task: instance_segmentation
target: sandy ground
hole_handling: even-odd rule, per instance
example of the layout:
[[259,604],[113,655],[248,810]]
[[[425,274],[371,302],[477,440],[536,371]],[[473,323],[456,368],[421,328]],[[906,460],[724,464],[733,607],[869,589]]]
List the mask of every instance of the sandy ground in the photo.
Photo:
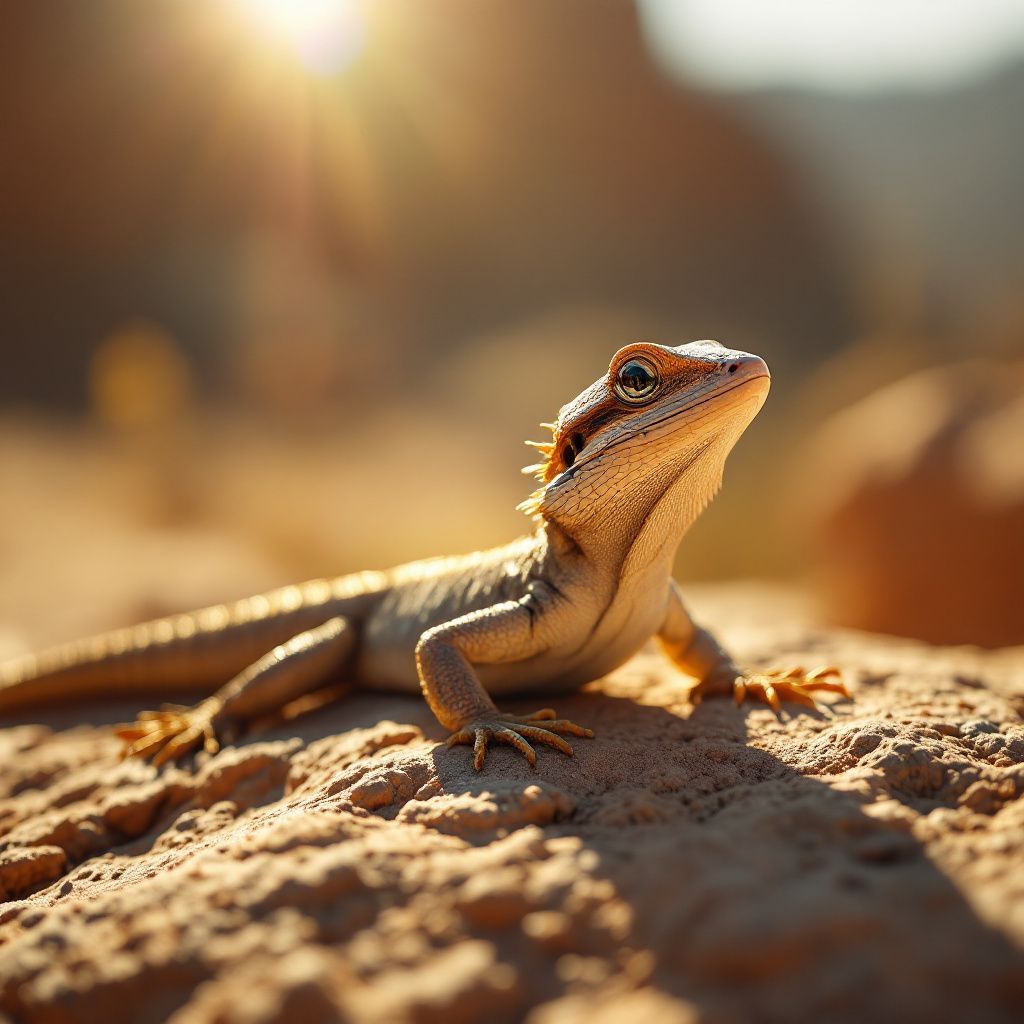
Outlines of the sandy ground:
[[126,705],[57,710],[0,734],[0,1020],[62,1022],[445,1021],[615,1022],[760,1021],[1010,1021],[1024,1003],[1024,650],[983,653],[813,629],[795,604],[769,591],[701,590],[695,603],[742,657],[754,663],[835,662],[843,667],[857,698],[820,714],[799,710],[778,720],[769,710],[717,701],[690,708],[684,681],[652,651],[584,693],[557,702],[558,711],[596,729],[594,741],[577,740],[574,759],[543,748],[535,771],[508,748],[495,749],[481,775],[472,771],[468,747],[447,751],[425,705],[413,698],[357,696],[309,713],[197,762],[158,771],[140,762],[121,763],[106,723],[128,717]]

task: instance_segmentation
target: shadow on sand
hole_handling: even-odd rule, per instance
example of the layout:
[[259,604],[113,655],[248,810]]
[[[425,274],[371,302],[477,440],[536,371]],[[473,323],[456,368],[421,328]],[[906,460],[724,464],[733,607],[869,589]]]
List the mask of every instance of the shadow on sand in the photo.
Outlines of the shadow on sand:
[[[526,783],[549,782],[569,793],[577,805],[570,819],[547,827],[548,834],[576,836],[595,855],[593,873],[607,880],[630,909],[630,932],[618,940],[621,950],[650,951],[649,984],[693,1004],[707,1020],[766,1021],[1017,1021],[1024,998],[1024,956],[1003,933],[984,923],[914,835],[898,801],[918,815],[944,805],[940,800],[912,799],[898,792],[885,793],[887,814],[870,807],[875,798],[810,776],[748,741],[749,707],[735,708],[730,701],[707,701],[685,715],[594,692],[560,699],[558,713],[595,728],[595,742],[574,741],[575,759],[544,752],[533,774],[506,752],[489,755],[488,768],[502,777],[513,773]],[[464,754],[439,748],[433,758],[446,792],[467,788]],[[580,953],[608,951],[608,938],[597,931],[579,938]],[[553,992],[559,988],[554,957],[548,965]],[[478,791],[488,783],[470,780],[468,788]],[[775,734],[781,750],[786,735]]]

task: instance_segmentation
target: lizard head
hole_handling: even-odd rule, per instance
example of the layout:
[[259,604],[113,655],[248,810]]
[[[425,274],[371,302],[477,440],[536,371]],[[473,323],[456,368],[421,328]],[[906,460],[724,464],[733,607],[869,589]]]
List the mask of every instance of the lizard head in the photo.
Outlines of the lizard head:
[[553,521],[575,536],[583,528],[613,522],[636,530],[654,506],[677,482],[685,481],[680,509],[688,527],[719,488],[726,455],[763,405],[771,379],[765,362],[756,355],[728,349],[714,341],[700,341],[675,347],[642,342],[622,347],[612,358],[607,373],[560,410],[549,442],[526,442],[539,449],[544,461],[523,471],[537,474],[541,486],[518,508],[541,519]]

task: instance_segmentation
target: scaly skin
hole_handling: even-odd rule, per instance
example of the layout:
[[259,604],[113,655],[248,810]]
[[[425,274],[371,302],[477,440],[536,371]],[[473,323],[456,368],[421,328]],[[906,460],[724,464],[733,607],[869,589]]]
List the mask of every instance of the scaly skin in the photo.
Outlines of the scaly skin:
[[561,410],[548,443],[534,443],[544,458],[535,470],[541,485],[521,507],[537,521],[534,533],[502,548],[305,584],[96,637],[0,665],[0,714],[70,698],[192,689],[207,696],[197,705],[145,713],[120,731],[127,753],[163,762],[202,746],[213,752],[224,738],[317,689],[342,681],[372,689],[421,691],[440,724],[451,732],[447,745],[472,744],[478,771],[490,742],[508,743],[534,764],[536,742],[572,755],[566,736],[593,736],[590,730],[560,718],[549,707],[524,717],[501,713],[491,698],[508,694],[565,692],[612,671],[655,635],[672,661],[696,680],[692,699],[722,694],[765,701],[777,710],[785,698],[814,707],[814,691],[847,692],[834,668],[761,672],[742,671],[707,631],[692,622],[670,573],[678,542],[718,489],[727,454],[762,406],[770,385],[767,367],[759,357],[725,348],[715,342],[697,342],[675,348],[640,342],[617,351],[607,373]]

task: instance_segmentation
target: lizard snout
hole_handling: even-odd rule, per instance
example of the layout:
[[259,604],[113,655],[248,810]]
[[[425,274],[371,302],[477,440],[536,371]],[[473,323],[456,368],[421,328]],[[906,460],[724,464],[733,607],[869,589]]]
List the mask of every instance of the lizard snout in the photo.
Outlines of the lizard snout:
[[733,352],[722,364],[725,372],[737,382],[747,379],[754,379],[762,377],[770,380],[771,374],[765,361],[760,357],[751,353]]

